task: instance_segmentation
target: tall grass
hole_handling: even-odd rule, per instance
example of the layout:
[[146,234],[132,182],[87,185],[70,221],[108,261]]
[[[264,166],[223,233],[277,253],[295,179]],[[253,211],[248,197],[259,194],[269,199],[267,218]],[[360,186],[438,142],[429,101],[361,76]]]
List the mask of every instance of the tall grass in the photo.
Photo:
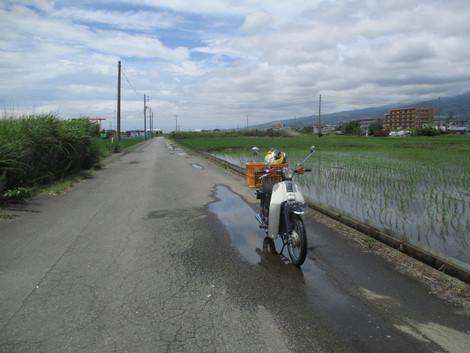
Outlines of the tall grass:
[[98,142],[99,126],[85,119],[69,120],[62,120],[50,113],[49,115],[33,116],[16,119],[10,118],[0,120],[0,197],[9,191],[19,188],[27,188],[48,183],[71,174],[80,170],[89,168],[100,159],[100,150]]

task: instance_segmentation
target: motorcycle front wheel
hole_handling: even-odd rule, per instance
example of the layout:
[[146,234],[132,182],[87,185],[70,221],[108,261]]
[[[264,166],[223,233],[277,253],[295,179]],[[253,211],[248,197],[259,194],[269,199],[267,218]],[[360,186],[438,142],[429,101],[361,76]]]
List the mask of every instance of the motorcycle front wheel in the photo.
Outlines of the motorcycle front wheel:
[[292,225],[292,229],[291,233],[287,236],[287,245],[288,251],[292,264],[299,267],[304,263],[306,257],[307,251],[307,239],[305,227],[304,222],[300,215],[293,214],[291,219]]

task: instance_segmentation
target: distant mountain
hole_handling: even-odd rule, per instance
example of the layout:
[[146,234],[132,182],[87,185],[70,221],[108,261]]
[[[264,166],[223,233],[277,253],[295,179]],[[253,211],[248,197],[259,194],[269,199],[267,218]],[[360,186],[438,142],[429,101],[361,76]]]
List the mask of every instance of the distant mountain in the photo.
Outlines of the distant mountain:
[[[379,107],[366,108],[362,109],[325,114],[321,116],[321,123],[329,125],[337,125],[343,122],[347,122],[352,120],[371,119],[382,119],[385,113],[392,109],[410,107],[430,107],[434,109],[434,115],[437,116],[439,109],[439,101],[437,97],[436,99],[406,104],[400,103],[387,105]],[[470,91],[463,94],[451,97],[441,97],[441,104],[440,114],[442,119],[451,113],[455,116],[464,116],[468,117],[470,113]],[[272,127],[272,123],[281,123],[285,126],[295,126],[299,127],[310,126],[314,124],[318,124],[318,115],[311,115],[311,116],[292,119],[279,120],[250,127],[259,129]]]

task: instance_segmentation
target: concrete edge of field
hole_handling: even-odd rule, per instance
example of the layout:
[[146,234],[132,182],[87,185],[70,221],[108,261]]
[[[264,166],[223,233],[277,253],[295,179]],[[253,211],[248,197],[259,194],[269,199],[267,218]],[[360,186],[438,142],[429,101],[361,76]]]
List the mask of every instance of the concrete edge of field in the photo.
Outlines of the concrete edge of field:
[[[359,221],[319,204],[307,199],[308,207],[347,226],[356,230],[363,234],[380,242],[401,252],[441,272],[458,279],[470,285],[470,268],[465,268],[466,264],[460,263],[456,260],[445,256],[439,256],[416,246],[387,234],[385,230],[381,230],[377,228]],[[211,155],[209,153],[195,149],[182,143],[177,143],[182,147],[213,161],[218,164],[222,165],[241,176],[245,177],[245,168],[232,164],[226,161]]]

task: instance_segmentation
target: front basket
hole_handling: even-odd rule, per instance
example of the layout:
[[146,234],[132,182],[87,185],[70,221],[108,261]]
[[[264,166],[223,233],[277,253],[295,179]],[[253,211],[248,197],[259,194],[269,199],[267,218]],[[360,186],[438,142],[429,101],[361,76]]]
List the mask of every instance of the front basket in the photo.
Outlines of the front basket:
[[[246,163],[245,171],[246,183],[249,187],[260,187],[260,179],[259,179],[262,174],[257,174],[256,172],[267,168],[269,165],[262,163]],[[268,181],[276,182],[281,181],[281,176],[271,176]],[[281,168],[287,167],[287,164],[279,164],[277,165],[271,165],[270,168],[283,169]]]

